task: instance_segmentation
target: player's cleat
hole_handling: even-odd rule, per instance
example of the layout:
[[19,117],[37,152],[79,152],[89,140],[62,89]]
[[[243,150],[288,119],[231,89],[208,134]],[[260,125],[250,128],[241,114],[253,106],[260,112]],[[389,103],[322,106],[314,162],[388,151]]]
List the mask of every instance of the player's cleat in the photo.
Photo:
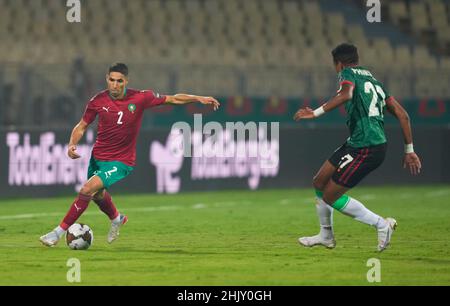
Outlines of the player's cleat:
[[119,231],[120,227],[124,225],[128,221],[128,217],[124,215],[120,215],[120,222],[117,224],[113,222],[111,223],[111,227],[109,233],[108,232],[108,237],[107,239],[108,243],[112,243],[115,239],[116,240],[119,235]]
[[397,226],[397,222],[395,219],[391,218],[386,218],[386,222],[388,223],[386,227],[378,230],[378,251],[381,252],[383,251],[389,246],[392,235]]
[[52,247],[56,245],[59,242],[60,238],[57,233],[56,231],[53,231],[49,233],[40,237],[40,239],[41,243],[45,245],[45,246]]
[[334,239],[328,240],[326,240],[320,237],[320,235],[315,235],[317,236],[307,237],[302,237],[298,239],[298,242],[303,246],[307,247],[311,247],[319,245],[321,245],[329,249],[333,249],[336,245],[336,241]]

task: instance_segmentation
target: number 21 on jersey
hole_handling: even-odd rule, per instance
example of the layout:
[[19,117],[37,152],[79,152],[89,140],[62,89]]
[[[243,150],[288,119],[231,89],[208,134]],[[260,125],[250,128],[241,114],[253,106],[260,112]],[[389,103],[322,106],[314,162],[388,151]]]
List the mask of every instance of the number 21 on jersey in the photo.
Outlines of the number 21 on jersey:
[[379,116],[383,117],[383,111],[382,111],[385,105],[385,101],[386,95],[382,88],[378,85],[374,85],[373,83],[369,82],[365,82],[364,87],[365,93],[368,94],[372,93],[372,98],[369,109],[369,117],[372,117]]

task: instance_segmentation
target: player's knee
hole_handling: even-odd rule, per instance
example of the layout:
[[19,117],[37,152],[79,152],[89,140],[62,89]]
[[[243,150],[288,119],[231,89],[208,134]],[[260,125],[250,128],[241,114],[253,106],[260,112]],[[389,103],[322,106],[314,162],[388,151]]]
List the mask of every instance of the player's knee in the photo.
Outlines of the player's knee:
[[93,196],[96,191],[97,190],[93,190],[92,187],[88,186],[89,185],[85,185],[81,188],[80,192],[81,194]]
[[103,192],[104,191],[100,191],[96,192],[93,196],[93,200],[95,201],[99,201],[103,200],[104,195]]
[[322,181],[324,180],[322,180],[317,176],[316,175],[313,179],[313,183],[312,181],[313,187],[317,190],[323,191],[321,190],[323,190],[325,186],[325,182]]
[[326,192],[324,192],[323,195],[323,201],[329,205],[333,205],[337,199],[336,200],[336,195]]

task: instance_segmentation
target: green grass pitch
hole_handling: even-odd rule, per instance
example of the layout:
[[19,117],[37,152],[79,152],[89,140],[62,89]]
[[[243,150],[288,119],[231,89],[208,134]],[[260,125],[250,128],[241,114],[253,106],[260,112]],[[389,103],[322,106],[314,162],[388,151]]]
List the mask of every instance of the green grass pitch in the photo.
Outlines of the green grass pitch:
[[110,223],[93,202],[79,221],[92,227],[95,238],[93,246],[87,251],[71,251],[62,240],[55,248],[46,248],[39,243],[38,237],[52,229],[64,215],[73,198],[0,200],[0,285],[73,285],[66,280],[68,258],[78,258],[81,264],[81,285],[334,285],[374,285],[367,281],[367,261],[372,258],[380,259],[381,266],[381,285],[450,285],[450,186],[390,187],[356,188],[350,194],[364,203],[367,207],[383,216],[393,216],[400,225],[394,234],[391,247],[381,254],[376,252],[376,230],[335,212],[334,217],[337,246],[333,251],[322,248],[303,248],[296,242],[299,236],[316,234],[318,226],[312,189],[189,193],[174,195],[113,195],[116,205],[129,216],[129,223],[122,229],[120,238],[111,246],[105,242]]

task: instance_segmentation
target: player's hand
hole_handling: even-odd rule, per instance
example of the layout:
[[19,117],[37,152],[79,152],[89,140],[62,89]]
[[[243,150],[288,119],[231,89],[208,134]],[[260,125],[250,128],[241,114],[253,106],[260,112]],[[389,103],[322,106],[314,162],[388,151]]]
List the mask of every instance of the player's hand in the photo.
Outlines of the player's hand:
[[72,159],[77,159],[81,157],[81,156],[76,153],[76,149],[77,149],[76,145],[70,145],[68,149],[68,156]]
[[418,157],[416,153],[408,153],[404,155],[403,167],[406,168],[408,167],[411,173],[411,174],[416,175],[420,173],[421,167],[421,162],[419,157]]
[[313,119],[315,118],[314,113],[312,109],[308,107],[300,109],[295,113],[294,118],[295,119],[293,120],[298,121],[302,119]]
[[214,98],[212,97],[198,97],[199,102],[205,105],[212,105],[215,111],[220,107],[220,103]]

